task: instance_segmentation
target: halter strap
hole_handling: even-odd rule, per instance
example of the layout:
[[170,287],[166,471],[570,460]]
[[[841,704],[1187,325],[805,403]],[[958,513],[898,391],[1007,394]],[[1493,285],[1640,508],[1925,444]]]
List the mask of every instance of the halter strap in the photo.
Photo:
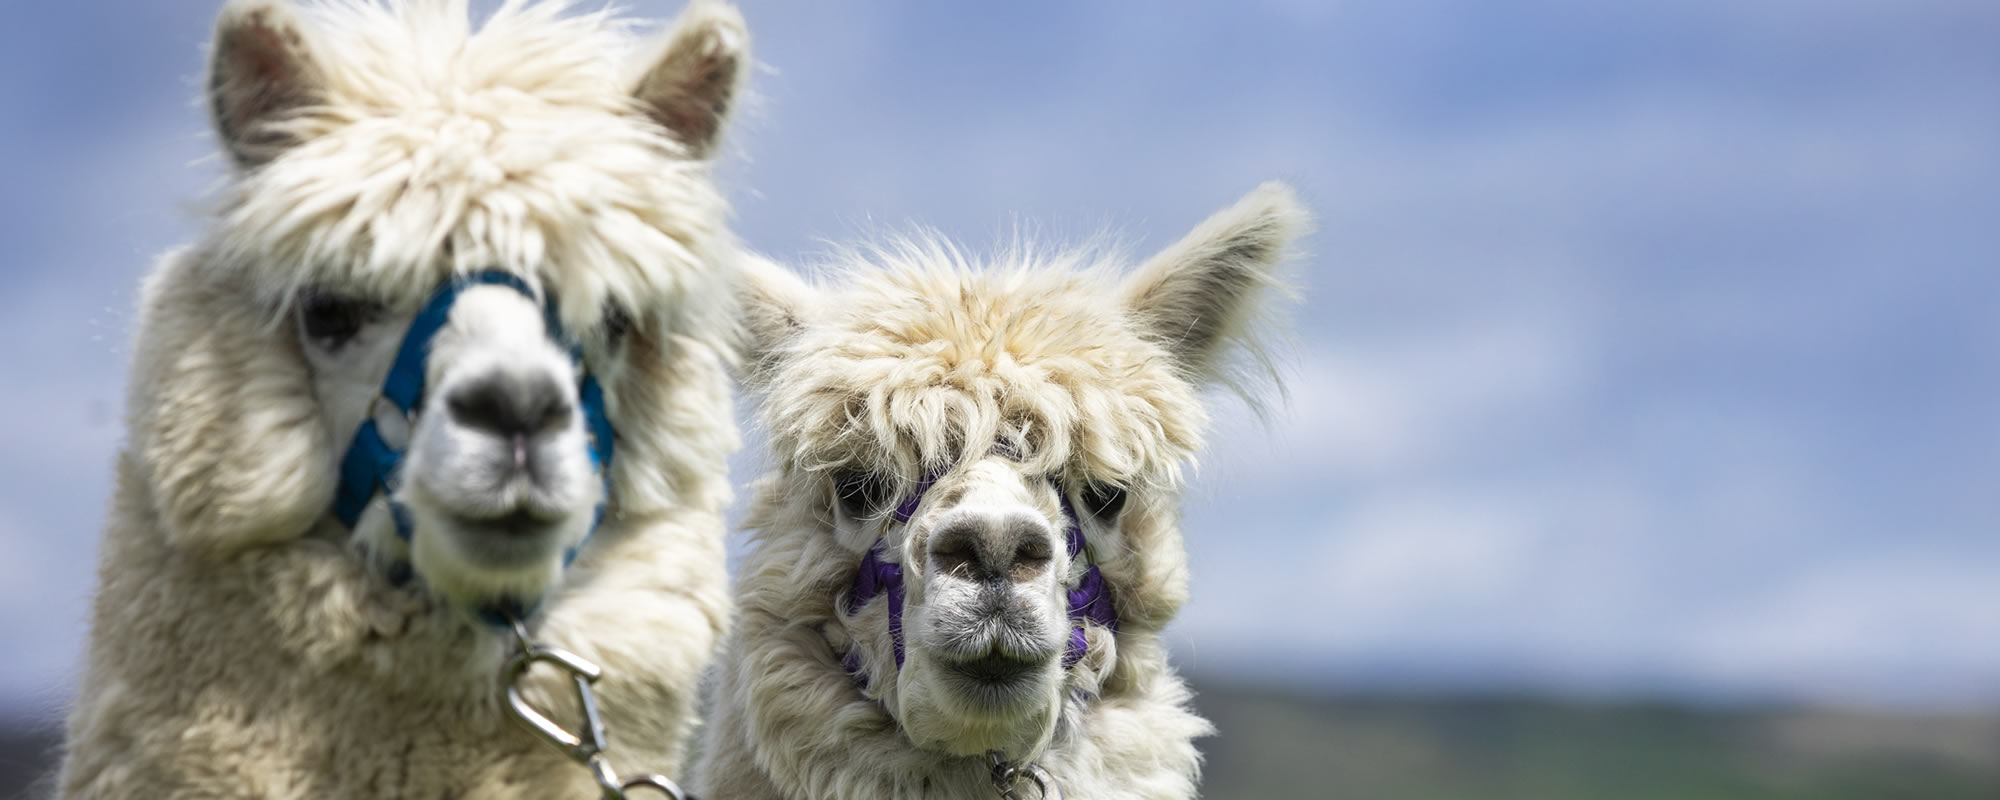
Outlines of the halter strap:
[[[878,538],[864,557],[857,571],[854,585],[846,605],[846,612],[850,617],[859,613],[865,605],[879,595],[886,594],[888,598],[888,628],[892,643],[895,663],[899,669],[905,661],[905,650],[901,620],[905,591],[901,565],[882,559],[885,542]],[[854,660],[849,671],[858,671],[858,654],[851,648],[843,658],[843,663]]]
[[[1059,497],[1066,523],[1065,536],[1066,551],[1072,560],[1082,553],[1089,563],[1075,587],[1067,589],[1068,617],[1072,626],[1061,665],[1066,669],[1073,667],[1088,651],[1088,641],[1084,627],[1086,621],[1094,622],[1115,633],[1120,625],[1109,586],[1087,545],[1077,513],[1061,485],[1050,479]],[[901,616],[905,594],[902,565],[883,559],[886,538],[878,538],[863,557],[845,605],[846,616],[854,616],[877,596],[886,595],[888,599],[888,626],[896,666],[900,669],[906,658]],[[892,514],[894,522],[907,525],[938,476],[933,474],[925,477],[911,494],[902,500]],[[857,650],[851,646],[842,656],[843,667],[859,678],[862,668]]]
[[1087,566],[1077,585],[1067,590],[1068,614],[1073,623],[1068,646],[1062,661],[1064,669],[1072,668],[1087,653],[1088,645],[1083,624],[1085,620],[1093,621],[1116,634],[1120,626],[1109,585],[1091,554],[1084,538],[1079,518],[1068,496],[1058,485],[1057,489],[1067,524],[1065,539],[1067,551],[1073,560],[1079,552],[1086,554]]
[[[538,298],[523,278],[503,270],[486,270],[453,278],[440,286],[411,320],[379,396],[413,424],[425,399],[426,367],[432,341],[448,322],[451,309],[464,290],[483,285],[505,286],[534,301]],[[407,508],[393,498],[403,479],[399,471],[406,450],[389,446],[372,411],[356,432],[343,456],[332,511],[342,525],[352,530],[378,494],[385,496],[397,538],[408,543],[414,533],[413,523]],[[603,484],[603,497],[594,509],[591,534],[602,520],[611,489],[609,471],[617,436],[606,411],[604,393],[594,375],[583,369],[578,386],[579,404],[587,434],[589,454]],[[552,296],[542,301],[545,329],[550,339],[563,345],[573,365],[582,365],[581,347],[566,337]],[[525,616],[533,609],[510,608],[485,610],[481,615],[503,621],[507,612]],[[391,565],[392,578],[400,582],[410,574],[408,564]],[[582,543],[564,552],[564,566],[571,564]]]

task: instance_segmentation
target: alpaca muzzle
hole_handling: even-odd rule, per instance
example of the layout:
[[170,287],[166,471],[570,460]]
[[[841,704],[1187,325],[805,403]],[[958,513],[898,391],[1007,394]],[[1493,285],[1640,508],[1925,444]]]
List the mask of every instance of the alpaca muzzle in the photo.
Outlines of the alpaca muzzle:
[[[1065,590],[1071,629],[1061,663],[1065,670],[1080,662],[1089,649],[1084,624],[1093,622],[1115,633],[1120,625],[1110,589],[1085,539],[1079,518],[1069,498],[1057,485],[1064,519],[1064,541],[1069,558],[1083,557],[1089,562],[1077,584]],[[886,595],[888,604],[888,626],[896,668],[902,668],[906,654],[902,619],[905,595],[902,565],[883,558],[886,541],[879,538],[863,557],[843,609],[851,618],[877,597]],[[907,526],[938,476],[928,476],[892,511],[893,522]],[[842,663],[856,679],[865,682],[859,653],[851,648],[842,657]],[[992,570],[999,559],[971,557],[967,560],[986,560],[983,569]],[[1010,571],[1017,562],[1010,559],[1001,571]],[[946,541],[945,548],[958,546]]]
[[[382,387],[379,403],[387,403],[391,421],[377,414],[363,421],[342,457],[332,516],[352,531],[372,505],[385,504],[398,539],[408,544],[416,533],[414,516],[395,496],[405,479],[402,471],[410,443],[407,434],[425,408],[428,365],[432,341],[445,326],[462,291],[485,284],[513,289],[533,301],[539,298],[522,278],[501,270],[488,270],[454,278],[438,288],[412,320]],[[528,441],[539,432],[582,415],[591,466],[604,486],[589,523],[591,532],[600,524],[610,495],[609,472],[615,438],[598,381],[582,364],[581,348],[565,336],[552,298],[541,298],[546,336],[566,353],[577,370],[574,406],[564,387],[498,376],[453,389],[440,404],[456,424],[504,439],[514,446],[516,466],[525,474],[533,472]],[[487,622],[498,625],[532,613],[540,598],[502,597],[474,611]],[[391,564],[391,576],[412,575],[408,562]],[[567,567],[575,558],[581,542],[563,552],[563,566]],[[396,429],[393,436],[385,436],[384,423]]]

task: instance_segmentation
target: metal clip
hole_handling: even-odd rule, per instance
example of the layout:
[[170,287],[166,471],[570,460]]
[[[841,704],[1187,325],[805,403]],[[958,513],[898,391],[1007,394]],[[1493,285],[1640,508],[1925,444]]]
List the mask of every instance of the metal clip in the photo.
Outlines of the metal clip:
[[[510,710],[519,721],[546,741],[564,751],[573,760],[585,764],[606,746],[606,732],[598,713],[590,684],[601,678],[601,668],[568,650],[530,643],[524,624],[513,620],[513,626],[520,650],[509,663],[506,699]],[[586,729],[581,735],[567,730],[527,702],[520,690],[520,678],[537,662],[552,664],[570,673],[576,689],[576,696],[585,718]]]
[[[602,800],[626,800],[628,790],[643,788],[656,790],[671,800],[696,800],[663,775],[647,774],[628,780],[621,779],[604,754],[608,741],[608,734],[599,712],[591,685],[602,676],[602,669],[592,662],[561,648],[533,643],[522,621],[509,618],[518,650],[509,663],[506,697],[509,710],[520,723],[573,760],[587,768],[602,791]],[[578,704],[584,716],[584,729],[580,734],[568,730],[528,703],[518,687],[522,677],[537,662],[551,664],[569,673],[574,683]]]
[[628,792],[638,788],[646,788],[656,790],[671,800],[696,800],[693,796],[686,793],[672,781],[664,776],[656,774],[645,774],[629,780],[622,784],[621,791]]
[[1024,766],[1017,766],[1008,761],[997,751],[989,751],[988,756],[992,772],[992,781],[998,797],[1002,800],[1036,800],[1020,793],[1018,786],[1025,780],[1033,783],[1039,800],[1062,800],[1062,794],[1052,776],[1041,766],[1031,762]]

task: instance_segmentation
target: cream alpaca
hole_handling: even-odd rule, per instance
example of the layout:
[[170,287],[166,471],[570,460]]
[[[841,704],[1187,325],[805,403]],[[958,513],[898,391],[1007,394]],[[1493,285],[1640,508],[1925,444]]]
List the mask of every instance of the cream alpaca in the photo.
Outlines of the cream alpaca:
[[[1206,420],[1199,387],[1261,366],[1258,313],[1286,249],[1308,220],[1287,187],[1268,183],[1123,279],[1077,254],[1042,259],[1022,253],[977,272],[949,245],[923,240],[854,257],[844,288],[822,292],[768,265],[751,272],[748,308],[757,359],[748,370],[779,465],[758,487],[750,515],[756,545],[738,578],[739,621],[726,646],[697,780],[712,798],[816,800],[994,797],[988,753],[1017,765],[1039,763],[1069,798],[1185,798],[1195,796],[1199,758],[1192,741],[1210,728],[1188,708],[1189,694],[1170,666],[1159,633],[1187,597],[1187,563],[1176,522],[1181,466],[1197,453]],[[1079,623],[1074,589],[1088,593],[1093,564],[1108,584],[1116,618]],[[1072,553],[1065,540],[1072,523],[1087,544]],[[900,579],[902,593],[878,591]]]
[[[219,138],[234,166],[204,238],[162,259],[145,283],[129,403],[129,431],[102,551],[89,652],[59,782],[64,798],[594,797],[590,776],[508,720],[498,695],[507,640],[476,613],[540,608],[528,621],[536,639],[572,650],[606,668],[599,691],[620,767],[675,772],[694,721],[692,694],[729,614],[722,540],[727,454],[736,447],[725,373],[736,335],[737,254],[706,164],[746,63],[747,35],[734,9],[698,1],[661,40],[641,43],[609,14],[571,14],[564,3],[509,2],[475,30],[464,0],[332,0],[302,9],[281,0],[231,0],[217,27],[207,90]],[[421,360],[424,404],[407,420],[375,402],[413,315],[441,285],[474,273],[504,281],[464,287]],[[342,456],[368,419],[405,454],[398,477],[348,525],[331,514]],[[582,374],[600,386],[617,450],[605,476],[593,466]],[[560,714],[571,695],[562,675],[532,673],[529,699]]]

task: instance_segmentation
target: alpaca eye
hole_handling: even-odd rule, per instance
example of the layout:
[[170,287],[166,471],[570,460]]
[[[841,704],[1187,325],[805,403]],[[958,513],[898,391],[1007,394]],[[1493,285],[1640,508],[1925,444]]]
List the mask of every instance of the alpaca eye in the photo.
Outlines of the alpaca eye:
[[336,348],[350,340],[381,311],[376,303],[311,289],[299,300],[298,314],[301,330],[308,339],[326,350]]
[[603,334],[608,345],[616,347],[630,330],[633,324],[632,317],[616,305],[607,305],[602,317],[602,324]]
[[851,470],[838,473],[835,478],[835,491],[842,510],[851,518],[858,519],[874,514],[887,507],[889,490],[888,484],[875,474],[865,471]]
[[1126,504],[1127,492],[1125,488],[1109,484],[1091,484],[1086,486],[1081,498],[1082,510],[1090,516],[1101,521],[1109,521],[1117,516]]

